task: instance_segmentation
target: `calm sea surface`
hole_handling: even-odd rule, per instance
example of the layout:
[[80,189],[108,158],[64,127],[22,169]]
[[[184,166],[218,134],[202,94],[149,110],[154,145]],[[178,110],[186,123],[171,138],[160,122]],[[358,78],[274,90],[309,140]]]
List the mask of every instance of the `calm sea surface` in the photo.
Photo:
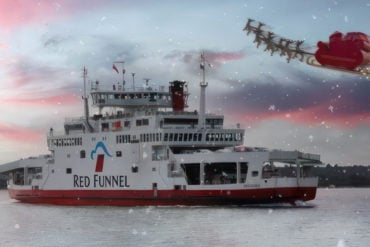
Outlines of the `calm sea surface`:
[[343,247],[348,246],[357,247],[362,246],[366,247],[370,246],[370,189],[319,189],[316,200],[300,207],[292,207],[285,205],[250,207],[101,207],[80,207],[36,205],[18,203],[8,198],[7,191],[0,191],[0,246],[136,246],[159,246],[163,247],[182,246],[265,246],[327,246]]

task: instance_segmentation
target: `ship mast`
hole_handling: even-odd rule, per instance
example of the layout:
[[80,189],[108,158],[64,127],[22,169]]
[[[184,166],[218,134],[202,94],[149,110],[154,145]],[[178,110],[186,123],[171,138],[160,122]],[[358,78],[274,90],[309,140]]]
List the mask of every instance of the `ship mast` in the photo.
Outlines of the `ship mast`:
[[204,51],[203,51],[200,58],[200,68],[202,71],[202,80],[200,83],[200,98],[199,117],[199,124],[200,128],[205,128],[205,103],[206,105],[205,98],[205,91],[208,84],[205,80],[205,60]]
[[84,88],[83,97],[82,97],[84,101],[84,115],[87,122],[89,117],[89,116],[88,99],[86,91],[86,84],[87,74],[87,70],[84,66],[83,70],[83,74]]
[[83,71],[83,76],[84,86],[84,90],[82,98],[84,102],[84,115],[87,127],[89,132],[93,132],[93,128],[89,122],[89,113],[88,98],[86,90],[86,84],[87,74],[87,70],[84,66]]

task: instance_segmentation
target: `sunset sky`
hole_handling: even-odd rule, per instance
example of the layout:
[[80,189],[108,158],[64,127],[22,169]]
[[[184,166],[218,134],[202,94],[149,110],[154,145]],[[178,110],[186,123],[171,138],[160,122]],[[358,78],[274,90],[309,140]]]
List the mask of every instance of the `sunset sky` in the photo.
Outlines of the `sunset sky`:
[[[112,69],[113,61],[124,60],[127,74],[136,73],[136,84],[144,83],[143,78],[149,78],[154,85],[167,85],[169,81],[178,79],[189,81],[190,99],[190,110],[198,109],[199,83],[200,79],[199,56],[201,51],[205,51],[208,62],[211,66],[207,70],[207,110],[212,113],[225,114],[226,126],[235,127],[237,122],[246,129],[245,145],[290,150],[298,150],[320,154],[324,163],[344,165],[351,164],[364,165],[370,164],[370,78],[312,67],[296,60],[286,64],[285,58],[270,55],[255,47],[252,36],[248,36],[242,31],[249,17],[266,23],[269,30],[293,40],[305,40],[304,47],[314,53],[317,41],[326,40],[333,31],[347,32],[358,31],[370,34],[370,0],[317,0],[307,1],[285,0],[236,0],[232,1],[210,0],[201,1],[79,0],[1,0],[0,8],[0,164],[29,156],[47,153],[46,134],[50,127],[62,132],[65,118],[82,116],[83,112],[81,97],[83,86],[80,70],[86,65],[91,81],[97,80],[108,86],[122,78]],[[127,76],[128,86],[132,79]]]

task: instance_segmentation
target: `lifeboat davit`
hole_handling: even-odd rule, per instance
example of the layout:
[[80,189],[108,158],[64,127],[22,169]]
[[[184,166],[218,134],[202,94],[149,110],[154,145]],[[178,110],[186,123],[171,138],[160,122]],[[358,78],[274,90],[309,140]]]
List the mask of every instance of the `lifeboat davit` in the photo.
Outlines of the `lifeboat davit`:
[[320,41],[317,43],[318,49],[315,54],[315,58],[321,65],[326,66],[331,66],[345,69],[354,70],[355,68],[364,66],[370,64],[370,40],[369,36],[363,33],[359,32],[350,32],[344,35],[340,32],[334,32],[329,38],[329,43]]

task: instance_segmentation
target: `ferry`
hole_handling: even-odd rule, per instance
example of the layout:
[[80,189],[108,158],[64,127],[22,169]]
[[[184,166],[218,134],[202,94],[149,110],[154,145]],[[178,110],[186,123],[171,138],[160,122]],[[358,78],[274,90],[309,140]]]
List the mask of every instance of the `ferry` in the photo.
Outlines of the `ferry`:
[[[293,203],[314,200],[319,178],[312,173],[314,166],[321,164],[320,155],[295,151],[271,150],[265,148],[244,146],[245,132],[237,123],[234,128],[224,128],[224,115],[206,113],[206,102],[205,59],[202,54],[200,66],[201,72],[199,110],[186,111],[188,96],[188,82],[178,80],[171,81],[168,86],[151,86],[148,79],[144,87],[135,87],[133,73],[133,87],[125,87],[125,80],[121,84],[103,85],[97,81],[90,84],[90,98],[87,94],[87,69],[83,69],[84,93],[84,116],[77,118],[67,118],[64,123],[64,131],[56,132],[52,127],[47,133],[47,143],[49,154],[19,160],[0,166],[0,172],[8,174],[8,191],[11,198],[21,202],[63,205],[96,205],[119,206],[172,205],[237,205],[269,203]],[[89,115],[89,97],[97,110],[96,114]]]

